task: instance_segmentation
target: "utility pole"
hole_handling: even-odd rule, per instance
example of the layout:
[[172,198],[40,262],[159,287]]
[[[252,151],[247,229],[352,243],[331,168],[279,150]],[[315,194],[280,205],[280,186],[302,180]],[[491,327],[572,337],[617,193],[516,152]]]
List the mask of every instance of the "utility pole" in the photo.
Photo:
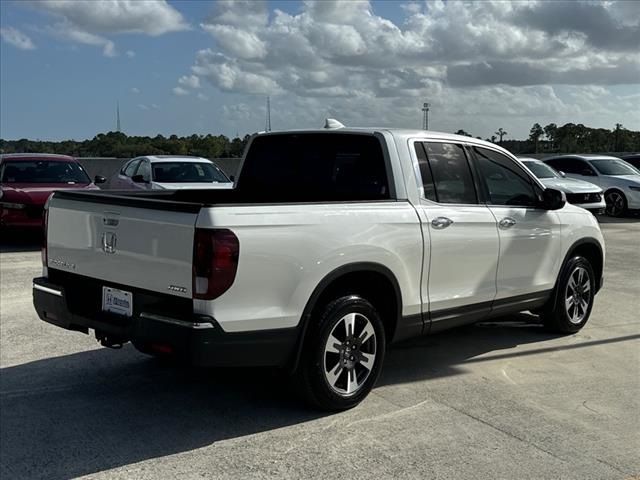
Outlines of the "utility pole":
[[119,107],[119,100],[117,103],[117,123],[116,130],[117,132],[121,132],[121,125]]
[[271,97],[267,96],[266,111],[266,118],[265,131],[270,133],[271,129],[271,123],[270,102],[270,98]]
[[422,111],[424,112],[423,123],[423,128],[424,130],[428,130],[429,126],[429,119],[428,115],[429,115],[430,104],[425,102],[423,105]]

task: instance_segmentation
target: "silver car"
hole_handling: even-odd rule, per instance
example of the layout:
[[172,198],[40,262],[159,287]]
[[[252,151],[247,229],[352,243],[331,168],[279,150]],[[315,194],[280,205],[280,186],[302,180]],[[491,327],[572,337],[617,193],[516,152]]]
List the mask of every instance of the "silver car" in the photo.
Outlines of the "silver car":
[[588,210],[595,214],[600,214],[604,213],[606,206],[602,189],[596,185],[585,181],[575,179],[567,178],[562,172],[558,172],[551,167],[540,160],[529,158],[518,157],[519,159],[546,187],[551,188],[565,192],[568,202]]

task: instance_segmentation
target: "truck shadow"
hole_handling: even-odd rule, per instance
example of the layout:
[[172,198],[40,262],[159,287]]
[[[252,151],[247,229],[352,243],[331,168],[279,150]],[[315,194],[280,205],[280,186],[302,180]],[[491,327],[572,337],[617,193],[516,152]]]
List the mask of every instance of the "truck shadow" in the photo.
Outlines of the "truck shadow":
[[[1,478],[37,478],[60,479],[86,475],[211,445],[216,442],[312,421],[326,414],[308,409],[293,394],[287,378],[265,370],[217,370],[170,366],[142,356],[129,347],[119,351],[99,349],[3,368],[0,375],[0,443],[2,450]],[[489,352],[497,352],[535,342],[545,349],[545,341],[554,337],[541,331],[526,318],[515,316],[510,323],[480,324],[405,343],[389,351],[380,384],[387,385],[454,375],[463,371],[461,365]],[[508,355],[528,355],[528,351],[511,350]],[[553,350],[580,347],[575,344],[569,346],[553,346]],[[624,341],[630,338],[623,337],[612,341]]]

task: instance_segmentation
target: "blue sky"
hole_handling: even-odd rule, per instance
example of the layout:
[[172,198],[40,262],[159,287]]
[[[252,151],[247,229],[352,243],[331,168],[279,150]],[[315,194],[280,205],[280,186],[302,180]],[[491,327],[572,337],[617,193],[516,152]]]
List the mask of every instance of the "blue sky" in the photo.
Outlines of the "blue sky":
[[258,2],[159,1],[155,2],[45,0],[29,2],[1,1],[0,86],[0,137],[7,139],[84,139],[115,128],[115,107],[119,101],[123,132],[134,135],[246,134],[265,128],[265,96],[271,95],[273,128],[319,127],[326,116],[335,116],[350,125],[421,127],[421,102],[432,102],[431,128],[448,132],[462,128],[484,138],[502,126],[515,138],[525,138],[533,122],[562,124],[569,121],[611,129],[616,122],[640,131],[640,2],[588,3],[544,2],[527,4],[432,2]]

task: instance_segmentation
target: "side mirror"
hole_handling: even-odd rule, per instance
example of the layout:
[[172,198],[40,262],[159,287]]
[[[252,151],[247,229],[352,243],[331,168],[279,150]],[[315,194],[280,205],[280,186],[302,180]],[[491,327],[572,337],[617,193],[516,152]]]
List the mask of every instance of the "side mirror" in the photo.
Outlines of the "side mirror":
[[229,178],[231,181],[232,182],[236,181],[235,180],[235,176],[234,175],[230,175]]
[[148,183],[148,181],[140,174],[130,177],[134,183]]
[[559,173],[562,178],[566,178],[566,173],[563,171],[559,171]]
[[566,196],[564,192],[555,189],[547,188],[542,193],[542,208],[546,210],[557,210],[563,208],[566,203]]
[[585,169],[581,171],[581,175],[586,176],[595,176],[595,175],[592,170],[588,169]]
[[106,178],[104,176],[96,175],[94,178],[94,183],[97,184],[102,184],[106,182]]

